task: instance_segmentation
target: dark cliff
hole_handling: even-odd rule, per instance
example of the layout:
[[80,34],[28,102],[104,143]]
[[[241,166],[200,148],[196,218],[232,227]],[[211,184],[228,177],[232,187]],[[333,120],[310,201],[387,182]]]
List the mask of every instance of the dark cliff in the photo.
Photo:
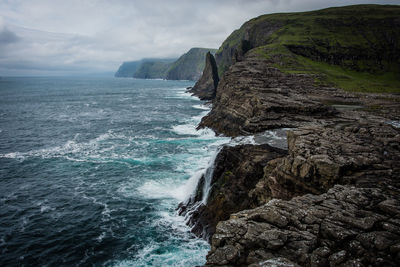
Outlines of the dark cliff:
[[216,89],[219,82],[218,72],[215,60],[212,54],[208,51],[205,58],[205,65],[203,73],[201,77],[190,91],[191,92],[202,100],[210,100],[214,98],[216,93]]
[[[272,264],[287,266],[395,266],[400,259],[400,212],[396,206],[400,200],[400,130],[388,122],[400,120],[400,94],[400,69],[399,61],[400,33],[399,26],[400,6],[359,5],[308,12],[265,15],[249,21],[227,39],[216,54],[216,63],[221,79],[218,84],[211,112],[202,121],[199,127],[209,127],[226,136],[251,135],[278,128],[289,128],[287,137],[288,151],[274,152],[267,146],[253,145],[222,149],[216,160],[206,203],[196,202],[205,179],[200,180],[197,192],[187,203],[181,205],[181,212],[187,215],[195,233],[207,238],[211,237],[211,250],[207,258],[207,266],[268,266]],[[210,84],[214,82],[209,76],[203,83]]]
[[197,81],[202,74],[203,70],[205,66],[205,57],[208,52],[215,53],[217,49],[201,48],[191,48],[188,52],[182,55],[179,59],[175,61],[169,69],[165,79],[172,80],[190,80]]
[[[333,112],[324,103],[330,103],[337,100],[351,102],[349,92],[400,92],[400,7],[396,6],[361,5],[299,13],[286,13],[261,16],[246,23],[226,39],[216,54],[216,61],[219,73],[223,75],[218,85],[212,112],[202,120],[201,126],[213,127],[218,133],[230,135],[240,135],[277,127],[297,127],[302,120],[314,121]],[[369,100],[361,99],[364,105],[375,106]]]
[[148,58],[137,61],[124,62],[115,74],[115,77],[128,77],[152,79],[159,78],[157,79],[180,80],[190,80],[197,81],[202,74],[205,64],[205,59],[207,52],[215,53],[216,49],[202,48],[191,48],[189,51],[177,59]]
[[[215,167],[211,175],[210,180],[206,181],[207,177],[203,176],[199,182],[200,186],[195,195],[186,203],[181,204],[179,211],[181,215],[186,215],[188,211],[193,212],[190,219],[190,223],[192,226],[192,232],[199,236],[209,240],[214,233],[218,222],[228,219],[232,213],[251,207],[257,206],[253,199],[249,195],[248,188],[255,188],[256,184],[263,175],[263,167],[271,160],[285,155],[287,151],[264,144],[259,146],[243,145],[233,147],[229,146],[224,146],[217,156],[214,165]],[[204,199],[206,204],[203,204],[195,210],[190,210],[192,205],[203,200],[204,194],[207,194],[207,199]],[[207,181],[210,184],[211,188],[209,193],[201,191]]]

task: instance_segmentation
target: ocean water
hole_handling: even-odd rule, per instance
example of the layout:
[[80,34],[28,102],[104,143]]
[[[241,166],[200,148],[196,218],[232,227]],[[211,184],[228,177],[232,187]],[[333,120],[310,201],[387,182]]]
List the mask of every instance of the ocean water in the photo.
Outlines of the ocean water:
[[205,263],[205,258],[209,245],[191,234],[182,217],[177,216],[175,209],[180,201],[185,200],[194,189],[200,174],[208,165],[219,145],[228,142],[227,138],[218,138],[209,130],[195,131],[196,125],[209,109],[202,102],[186,93],[185,88],[194,84],[186,81],[142,80],[107,78],[1,78],[0,83],[0,266],[63,266],[192,266]]

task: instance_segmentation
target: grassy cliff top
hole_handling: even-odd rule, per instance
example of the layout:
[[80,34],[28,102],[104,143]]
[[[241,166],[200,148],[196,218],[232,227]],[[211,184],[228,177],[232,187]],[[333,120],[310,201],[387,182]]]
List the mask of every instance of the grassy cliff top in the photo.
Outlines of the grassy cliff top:
[[248,21],[239,29],[233,32],[223,43],[216,55],[220,72],[224,72],[232,63],[232,56],[234,50],[244,53],[252,53],[257,56],[271,60],[274,66],[285,72],[306,73],[317,74],[316,82],[340,87],[350,91],[377,92],[400,92],[400,6],[388,5],[356,5],[354,6],[339,7],[307,12],[270,14],[261,16]]

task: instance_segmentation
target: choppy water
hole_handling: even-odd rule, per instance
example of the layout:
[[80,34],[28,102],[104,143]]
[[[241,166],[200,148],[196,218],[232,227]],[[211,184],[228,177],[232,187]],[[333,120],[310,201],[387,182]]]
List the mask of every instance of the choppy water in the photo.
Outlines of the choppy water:
[[188,196],[196,184],[197,175],[205,167],[219,144],[227,142],[227,138],[216,138],[211,131],[195,131],[195,126],[208,109],[198,100],[185,93],[185,88],[192,82],[103,78],[3,78],[0,82],[0,266],[27,265],[47,265],[51,266],[70,265],[143,266],[191,266],[204,263],[208,246],[206,242],[195,238],[175,211],[177,204]]

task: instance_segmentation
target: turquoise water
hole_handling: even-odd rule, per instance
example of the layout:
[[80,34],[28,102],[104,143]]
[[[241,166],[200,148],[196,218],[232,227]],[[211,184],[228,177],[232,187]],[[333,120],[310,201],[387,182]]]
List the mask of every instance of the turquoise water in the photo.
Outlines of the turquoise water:
[[106,78],[1,78],[0,83],[0,266],[24,265],[129,266],[192,266],[204,263],[208,247],[207,243],[194,237],[184,222],[184,218],[177,216],[175,209],[180,201],[188,197],[195,187],[199,175],[206,167],[218,145],[227,141],[223,138],[217,138],[208,130],[196,131],[195,126],[208,109],[197,99],[184,92],[186,88],[194,83],[181,81],[145,80]]

